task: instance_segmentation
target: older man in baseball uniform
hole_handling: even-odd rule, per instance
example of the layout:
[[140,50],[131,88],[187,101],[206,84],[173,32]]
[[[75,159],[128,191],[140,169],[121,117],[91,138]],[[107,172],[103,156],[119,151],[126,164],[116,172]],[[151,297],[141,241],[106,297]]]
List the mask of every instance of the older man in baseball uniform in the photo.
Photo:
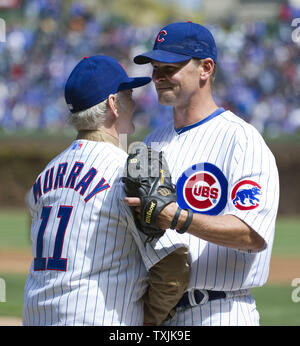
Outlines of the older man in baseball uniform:
[[[185,244],[179,239],[178,243],[161,243],[160,250],[145,246],[135,226],[131,210],[124,202],[123,190],[120,181],[128,154],[119,147],[119,134],[124,133],[129,134],[133,132],[132,116],[134,108],[132,89],[148,84],[151,79],[147,77],[129,78],[120,64],[113,58],[101,55],[83,58],[76,66],[67,80],[65,91],[65,98],[71,113],[71,122],[78,131],[77,139],[65,150],[51,161],[37,178],[29,194],[28,202],[32,217],[31,235],[33,260],[25,288],[23,315],[23,325],[142,325],[146,323],[157,324],[164,320],[178,301],[188,280],[189,269],[186,263],[187,253]],[[162,290],[161,301],[153,301],[144,318],[143,299],[148,287],[148,270],[155,274],[162,273],[156,281],[152,281],[150,289],[155,291],[157,284]],[[176,266],[182,268],[181,276],[174,276],[169,270],[168,258],[176,262]]]
[[[188,22],[170,24],[161,29],[156,36],[153,50],[137,56],[133,60],[138,64],[152,63],[153,69],[153,79],[160,104],[173,106],[173,120],[166,126],[160,127],[145,139],[146,143],[163,152],[169,165],[173,181],[177,187],[177,203],[173,203],[163,209],[160,215],[160,228],[174,229],[173,234],[181,233],[182,240],[188,245],[191,256],[191,279],[188,288],[177,306],[177,314],[165,325],[259,325],[259,316],[254,299],[249,290],[264,285],[268,276],[279,197],[279,180],[275,159],[257,130],[230,111],[218,106],[215,102],[212,93],[213,82],[217,61],[217,49],[213,36],[207,28],[195,23]],[[129,198],[128,203],[132,206],[140,204],[137,199]]]

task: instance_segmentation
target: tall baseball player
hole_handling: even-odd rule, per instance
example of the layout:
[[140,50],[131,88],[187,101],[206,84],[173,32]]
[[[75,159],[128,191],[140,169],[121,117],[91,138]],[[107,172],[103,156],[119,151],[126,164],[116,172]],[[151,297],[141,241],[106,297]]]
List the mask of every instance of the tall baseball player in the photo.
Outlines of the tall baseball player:
[[[216,105],[212,95],[213,79],[217,61],[217,50],[213,36],[209,30],[199,24],[189,22],[166,25],[156,36],[153,50],[137,56],[133,60],[138,64],[152,63],[153,69],[153,78],[160,103],[173,107],[173,122],[156,130],[145,139],[146,143],[163,152],[169,165],[173,181],[177,188],[177,203],[173,203],[163,209],[159,216],[159,226],[163,229],[173,229],[173,234],[179,234],[188,246],[191,256],[191,277],[188,288],[177,306],[177,312],[173,319],[167,321],[164,325],[259,325],[259,316],[254,299],[249,290],[264,285],[268,276],[279,197],[279,180],[275,159],[260,135],[253,127],[231,112]],[[133,207],[141,204],[137,198],[127,198],[127,203]]]
[[[124,202],[124,193],[118,179],[122,176],[127,155],[119,146],[119,134],[133,132],[132,114],[135,107],[131,90],[149,83],[151,79],[147,77],[129,78],[119,63],[111,57],[99,55],[82,59],[74,68],[66,84],[65,91],[65,98],[71,112],[71,122],[78,131],[77,139],[65,150],[51,161],[37,178],[29,194],[29,206],[32,216],[32,224],[31,231],[33,260],[25,287],[23,318],[24,325],[143,325],[144,321],[154,324],[161,323],[176,304],[188,282],[187,250],[181,240],[167,250],[161,245],[161,250],[155,251],[149,246],[145,247],[143,241],[135,227],[131,211]],[[167,275],[160,281],[151,283],[151,290],[159,283],[163,289],[162,299],[166,291],[168,300],[151,307],[150,313],[144,318],[143,297],[148,286],[148,271],[158,274],[165,271],[165,266],[170,267],[168,257],[182,269],[182,277],[178,278]]]

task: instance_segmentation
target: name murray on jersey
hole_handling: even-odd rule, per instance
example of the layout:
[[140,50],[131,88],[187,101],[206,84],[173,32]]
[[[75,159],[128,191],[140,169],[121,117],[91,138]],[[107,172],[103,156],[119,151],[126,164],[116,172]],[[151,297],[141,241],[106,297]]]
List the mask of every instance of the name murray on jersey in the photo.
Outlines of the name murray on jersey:
[[[69,174],[66,176],[68,166],[68,162],[63,162],[65,163],[61,163],[56,167],[54,166],[48,169],[41,175],[38,178],[34,184],[32,189],[35,203],[45,194],[49,192],[53,189],[55,190],[59,188],[69,188],[79,192],[82,197],[86,194],[88,188],[92,183],[96,177],[98,172],[94,167],[90,168],[88,172],[81,178],[80,175],[84,167],[84,162],[75,162]],[[93,189],[85,196],[84,201],[87,202],[93,197],[100,192],[110,188],[110,186],[106,181],[104,177],[101,178]]]

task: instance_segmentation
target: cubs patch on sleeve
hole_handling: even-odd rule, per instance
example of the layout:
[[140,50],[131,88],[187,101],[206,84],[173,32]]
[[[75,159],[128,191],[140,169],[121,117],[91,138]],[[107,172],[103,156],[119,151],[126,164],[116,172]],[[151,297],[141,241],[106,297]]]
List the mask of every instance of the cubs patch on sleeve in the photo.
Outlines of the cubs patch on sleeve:
[[236,209],[243,210],[251,210],[257,208],[260,204],[260,199],[263,192],[262,188],[259,184],[252,180],[245,179],[235,184],[232,190],[231,195],[231,199],[233,204]]

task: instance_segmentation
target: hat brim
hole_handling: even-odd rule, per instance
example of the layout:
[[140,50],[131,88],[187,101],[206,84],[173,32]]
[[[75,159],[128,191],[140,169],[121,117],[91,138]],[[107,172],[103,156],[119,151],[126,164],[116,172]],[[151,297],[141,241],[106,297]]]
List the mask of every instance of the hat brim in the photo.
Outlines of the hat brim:
[[153,60],[164,63],[177,63],[186,61],[192,59],[192,57],[191,56],[179,54],[163,50],[160,50],[156,49],[158,50],[153,50],[137,56],[133,59],[136,64],[144,64],[149,63]]
[[129,79],[125,82],[121,83],[118,89],[118,91],[127,90],[140,87],[145,85],[151,82],[152,79],[149,77],[135,77],[133,78],[127,78]]

